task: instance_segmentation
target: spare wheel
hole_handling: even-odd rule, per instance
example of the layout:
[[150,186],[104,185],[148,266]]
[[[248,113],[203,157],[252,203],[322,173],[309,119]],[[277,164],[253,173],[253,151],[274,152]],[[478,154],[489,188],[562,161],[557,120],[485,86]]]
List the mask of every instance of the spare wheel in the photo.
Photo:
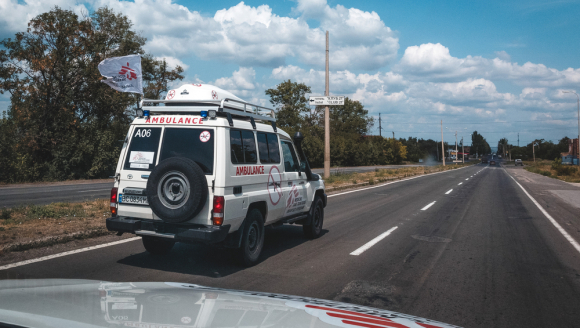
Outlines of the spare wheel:
[[198,164],[189,159],[180,157],[174,157],[161,161],[152,171],[147,182],[147,197],[149,205],[154,213],[165,222],[172,223],[184,222],[189,220],[199,213],[206,203],[208,198],[208,187],[205,174]]

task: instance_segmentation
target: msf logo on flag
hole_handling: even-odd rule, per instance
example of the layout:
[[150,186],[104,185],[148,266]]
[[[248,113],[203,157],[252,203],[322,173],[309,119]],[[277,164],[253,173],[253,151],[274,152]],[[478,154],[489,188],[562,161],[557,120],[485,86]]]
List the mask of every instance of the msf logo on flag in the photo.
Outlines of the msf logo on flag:
[[101,81],[117,91],[143,94],[142,79],[141,59],[140,55],[131,55],[127,56],[108,58],[99,63],[98,68],[102,76],[106,78]]
[[128,80],[130,80],[137,79],[137,75],[135,72],[135,70],[129,67],[130,65],[128,61],[126,66],[122,66],[121,70],[119,73],[119,75],[125,75]]

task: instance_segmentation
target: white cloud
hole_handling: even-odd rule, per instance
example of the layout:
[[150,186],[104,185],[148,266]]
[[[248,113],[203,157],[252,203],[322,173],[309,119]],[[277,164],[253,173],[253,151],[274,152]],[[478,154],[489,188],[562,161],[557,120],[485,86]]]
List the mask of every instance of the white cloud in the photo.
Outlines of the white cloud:
[[19,0],[0,0],[0,39],[7,37],[13,38],[16,32],[22,32],[26,31],[28,22],[33,18],[42,13],[47,12],[57,6],[63,9],[70,9],[78,15],[89,12],[85,6],[85,5],[76,0],[55,0],[51,1],[31,0],[17,1]]
[[167,64],[170,69],[174,69],[175,67],[180,66],[185,70],[186,70],[190,67],[189,66],[179,59],[169,56],[165,56],[167,57],[157,57],[154,59],[159,60],[165,60]]
[[577,86],[580,82],[580,69],[569,68],[561,71],[538,64],[528,62],[522,65],[510,62],[509,55],[503,51],[496,53],[499,57],[492,59],[487,59],[480,56],[468,56],[464,58],[459,58],[451,56],[448,48],[440,44],[427,43],[419,46],[408,47],[394,70],[412,80],[451,81],[460,81],[469,78],[479,78],[507,80],[523,86],[564,87],[570,87]]
[[276,67],[285,64],[287,58],[294,57],[304,64],[322,67],[324,63],[325,49],[325,29],[330,31],[330,55],[333,69],[355,68],[362,69],[379,69],[395,60],[399,46],[397,36],[380,18],[375,12],[366,12],[353,8],[348,9],[339,5],[332,8],[324,2],[318,2],[323,8],[324,15],[316,18],[320,21],[320,27],[310,28],[305,19],[311,14],[303,2],[299,2],[296,11],[300,16],[294,18],[276,15],[268,5],[253,7],[241,2],[235,6],[217,11],[213,17],[207,17],[169,0],[139,0],[132,2],[113,0],[97,0],[94,5],[98,7],[106,5],[127,15],[135,24],[135,29],[142,32],[148,39],[147,49],[155,54],[169,55],[181,58],[194,54],[200,58],[208,60],[216,59],[245,66],[257,66]]

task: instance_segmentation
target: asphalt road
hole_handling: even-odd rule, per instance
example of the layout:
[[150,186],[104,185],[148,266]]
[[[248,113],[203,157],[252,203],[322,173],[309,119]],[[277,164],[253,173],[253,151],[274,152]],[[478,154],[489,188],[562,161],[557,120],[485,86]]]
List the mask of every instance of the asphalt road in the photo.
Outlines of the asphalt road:
[[50,184],[44,185],[30,185],[15,187],[4,187],[0,188],[0,207],[12,207],[20,205],[31,204],[39,205],[48,204],[55,202],[77,202],[101,198],[109,198],[111,189],[114,183],[110,182],[86,183],[59,185]]
[[[30,184],[13,187],[9,186],[4,186],[0,187],[0,208],[5,207],[11,207],[28,204],[42,205],[57,202],[77,202],[101,198],[109,198],[111,189],[113,185],[112,179],[111,182],[88,183],[84,181],[82,183],[58,184],[44,184],[32,185]],[[340,172],[344,173],[373,171],[376,169],[395,169],[405,167],[416,167],[422,165],[414,165],[409,165],[368,166],[358,167],[348,167],[332,168],[331,172]],[[324,169],[313,169],[315,173],[322,174]]]
[[[338,300],[406,313],[467,327],[577,327],[580,320],[580,254],[528,197],[510,176],[514,176],[545,209],[572,239],[580,240],[579,207],[549,190],[567,190],[573,196],[578,187],[561,182],[544,181],[521,169],[476,165],[467,168],[423,176],[379,187],[333,195],[325,210],[324,233],[318,240],[305,240],[300,226],[285,226],[267,231],[262,263],[250,268],[242,268],[231,264],[230,252],[201,245],[177,245],[168,256],[156,257],[148,255],[139,240],[0,271],[0,278],[76,278],[112,281],[174,281],[226,288],[271,292]],[[372,240],[390,231],[388,235],[358,255],[350,255]]]

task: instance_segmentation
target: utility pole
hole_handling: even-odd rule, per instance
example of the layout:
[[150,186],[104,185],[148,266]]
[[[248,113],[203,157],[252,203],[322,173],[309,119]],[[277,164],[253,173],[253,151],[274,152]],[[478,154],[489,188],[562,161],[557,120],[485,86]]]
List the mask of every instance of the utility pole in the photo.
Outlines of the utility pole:
[[379,133],[382,138],[382,133],[381,118],[381,113],[379,113]]
[[395,138],[395,133],[396,132],[392,131],[393,137],[393,141]]
[[441,121],[441,136],[442,140],[441,143],[442,153],[442,157],[443,161],[442,162],[444,167],[445,165],[445,156],[444,145],[443,136],[443,132],[442,119]]
[[[325,108],[325,143],[324,166],[324,177],[329,179],[330,175],[330,141],[329,118],[329,108],[328,104]],[[329,33],[330,32],[326,31],[326,65],[325,88],[325,96],[329,96]]]
[[464,153],[464,149],[463,136],[461,140],[462,146],[462,163],[464,163],[464,155],[465,157]]
[[456,152],[455,150],[456,157],[455,161],[459,160],[458,159],[458,150],[457,135],[457,131],[455,131],[456,145],[456,150],[455,148]]
[[532,143],[533,147],[533,159],[535,163],[535,144],[536,146],[535,141]]
[[520,147],[519,142],[519,131],[518,134],[518,149]]

